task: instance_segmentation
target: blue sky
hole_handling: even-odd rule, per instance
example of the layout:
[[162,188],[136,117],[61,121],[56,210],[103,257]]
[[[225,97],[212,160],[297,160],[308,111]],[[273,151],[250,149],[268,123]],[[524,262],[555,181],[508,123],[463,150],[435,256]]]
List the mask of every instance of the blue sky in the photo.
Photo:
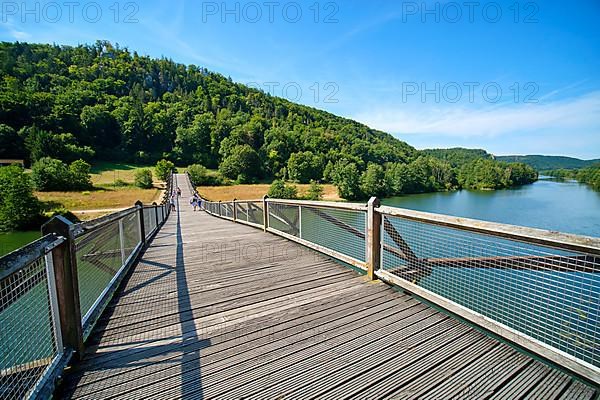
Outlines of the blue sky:
[[183,63],[200,65],[279,96],[361,121],[371,126],[388,132],[418,148],[459,146],[484,148],[495,154],[557,154],[600,159],[600,10],[600,1],[583,0],[570,4],[560,1],[355,1],[268,1],[244,2],[155,0],[134,2],[110,1],[1,2],[0,40],[68,44],[91,43],[98,39],[109,40],[142,54],[158,57],[164,56]]

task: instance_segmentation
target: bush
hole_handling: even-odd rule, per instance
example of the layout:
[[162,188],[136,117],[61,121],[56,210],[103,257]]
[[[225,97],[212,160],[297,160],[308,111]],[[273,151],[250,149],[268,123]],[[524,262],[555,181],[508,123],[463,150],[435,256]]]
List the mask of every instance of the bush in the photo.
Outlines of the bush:
[[48,157],[44,157],[33,164],[31,177],[35,188],[40,191],[61,191],[70,189],[70,171],[66,164],[59,160]]
[[91,166],[86,162],[80,159],[75,161],[70,164],[69,169],[70,175],[71,189],[77,190],[81,190],[88,189],[92,187],[90,172]]
[[317,182],[313,180],[310,184],[309,190],[306,196],[308,200],[312,200],[317,201],[322,199],[324,190],[322,185],[318,184]]
[[152,173],[150,169],[140,169],[135,172],[135,176],[134,179],[135,186],[145,189],[149,189],[153,187],[153,182]]
[[121,179],[117,179],[113,182],[112,186],[117,187],[124,187],[129,186],[129,184],[123,180]]
[[32,172],[31,176],[35,188],[40,191],[56,191],[79,190],[88,189],[92,187],[92,183],[89,173],[91,166],[83,160],[74,161],[69,167],[60,160],[44,157],[35,163],[32,167]]
[[275,180],[270,187],[268,192],[268,196],[272,198],[287,199],[297,199],[297,190],[296,186],[292,185],[286,185],[283,181],[279,180]]
[[40,211],[40,203],[34,195],[30,179],[20,166],[14,165],[0,168],[0,231],[5,231],[29,228],[38,218]]
[[187,167],[187,171],[190,177],[193,186],[200,186],[208,184],[210,180],[208,176],[208,170],[203,166],[198,164],[194,164]]
[[164,181],[166,181],[170,174],[176,172],[176,169],[174,164],[170,161],[163,159],[159,161],[158,161],[156,165],[154,170],[155,174],[159,180]]

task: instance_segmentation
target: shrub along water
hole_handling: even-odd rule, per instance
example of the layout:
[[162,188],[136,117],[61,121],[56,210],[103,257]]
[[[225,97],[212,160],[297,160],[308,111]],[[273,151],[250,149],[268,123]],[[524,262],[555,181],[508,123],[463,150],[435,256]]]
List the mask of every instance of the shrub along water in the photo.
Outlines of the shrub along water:
[[33,188],[29,177],[20,166],[14,165],[0,168],[0,231],[20,230],[34,227],[36,222],[39,222],[41,209],[39,201],[33,194]]

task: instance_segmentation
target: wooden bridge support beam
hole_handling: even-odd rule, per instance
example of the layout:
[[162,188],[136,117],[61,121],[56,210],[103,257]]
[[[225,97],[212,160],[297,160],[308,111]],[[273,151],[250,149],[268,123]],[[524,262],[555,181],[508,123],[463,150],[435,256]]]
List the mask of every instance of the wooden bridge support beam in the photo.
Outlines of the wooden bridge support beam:
[[380,213],[375,210],[375,208],[380,206],[380,202],[376,197],[372,197],[368,202],[367,211],[367,231],[366,250],[367,272],[369,279],[374,280],[376,279],[374,272],[380,268],[381,254],[381,222],[382,218]]
[[56,216],[46,223],[41,227],[42,235],[53,233],[66,239],[67,240],[52,250],[52,261],[53,263],[62,339],[63,346],[73,351],[75,357],[79,358],[83,357],[84,351],[82,322],[78,285],[77,262],[75,247],[75,242],[70,227],[74,224],[62,216]]

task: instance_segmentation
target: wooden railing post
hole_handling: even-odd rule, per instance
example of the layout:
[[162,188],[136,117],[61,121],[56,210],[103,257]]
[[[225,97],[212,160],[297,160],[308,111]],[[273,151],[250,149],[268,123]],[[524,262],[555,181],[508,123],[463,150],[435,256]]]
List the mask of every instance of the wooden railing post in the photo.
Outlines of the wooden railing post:
[[236,203],[237,199],[235,198],[234,198],[232,203],[233,209],[232,213],[233,217],[233,221],[236,222],[237,220],[237,210]]
[[74,237],[70,227],[74,224],[62,216],[56,216],[42,226],[41,229],[42,235],[53,233],[66,239],[67,240],[52,250],[52,260],[54,267],[54,272],[61,330],[62,342],[65,347],[74,351],[77,358],[81,358],[84,353],[82,321],[80,306],[76,251]]
[[268,228],[268,214],[269,216],[268,207],[268,201],[267,203],[268,196],[266,195],[264,195],[262,201],[263,199],[263,228],[264,232],[266,232]]
[[136,201],[134,205],[139,208],[138,213],[139,211],[138,216],[140,231],[141,241],[142,245],[146,245],[146,235],[144,223],[144,210],[143,203],[139,200],[137,201]]
[[375,271],[379,269],[381,257],[381,222],[382,218],[380,213],[375,210],[375,208],[380,206],[380,202],[376,197],[372,197],[368,202],[367,213],[367,226],[366,249],[367,272],[369,279],[373,280],[376,279],[375,275]]

